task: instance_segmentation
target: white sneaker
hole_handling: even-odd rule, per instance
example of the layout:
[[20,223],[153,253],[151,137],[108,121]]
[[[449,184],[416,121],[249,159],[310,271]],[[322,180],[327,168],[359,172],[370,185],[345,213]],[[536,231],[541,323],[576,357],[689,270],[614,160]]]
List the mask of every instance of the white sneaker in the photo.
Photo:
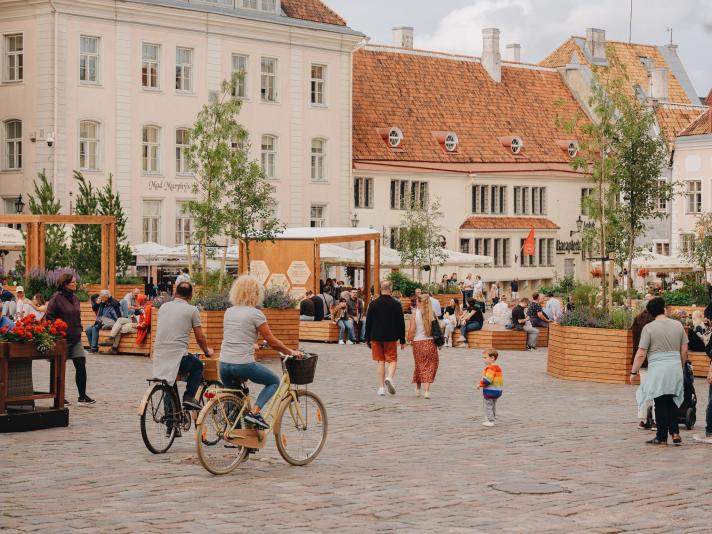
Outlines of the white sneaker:
[[344,344],[346,343],[342,340],[339,340],[338,343],[339,344],[343,345]]
[[426,399],[430,399],[430,392],[428,391],[427,390],[424,394],[424,398]]
[[488,427],[494,427],[495,425],[496,424],[492,421],[487,420],[483,422],[482,425]]
[[385,396],[385,389],[384,387],[380,387],[377,392],[379,396]]
[[347,340],[346,343],[347,344],[351,345],[355,344],[350,340]]
[[708,444],[712,444],[712,436],[698,435],[696,435],[692,438],[697,441]]
[[387,377],[385,380],[385,384],[388,390],[391,395],[395,395],[396,391],[391,377]]

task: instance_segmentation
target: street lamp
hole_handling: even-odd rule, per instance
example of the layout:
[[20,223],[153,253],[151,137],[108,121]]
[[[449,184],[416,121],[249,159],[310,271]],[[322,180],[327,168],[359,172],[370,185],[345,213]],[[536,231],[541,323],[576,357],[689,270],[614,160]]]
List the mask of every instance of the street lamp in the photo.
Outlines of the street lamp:
[[20,194],[16,200],[15,203],[16,212],[17,214],[21,214],[23,212],[25,204],[22,199],[22,195]]
[[359,222],[358,216],[356,212],[355,211],[351,219],[351,223],[353,228],[357,228],[359,224],[360,220]]
[[577,230],[575,231],[571,230],[570,233],[570,237],[573,237],[573,235],[581,233],[582,228],[584,223],[582,219],[580,213],[577,220],[576,219],[576,224]]

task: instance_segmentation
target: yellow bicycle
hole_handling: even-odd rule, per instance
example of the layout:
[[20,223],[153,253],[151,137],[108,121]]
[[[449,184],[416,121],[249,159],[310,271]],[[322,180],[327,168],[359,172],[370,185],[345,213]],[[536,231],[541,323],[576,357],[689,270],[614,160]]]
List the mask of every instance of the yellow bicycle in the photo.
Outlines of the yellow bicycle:
[[304,358],[298,359],[282,355],[281,363],[283,372],[277,391],[262,414],[270,425],[269,429],[261,430],[246,422],[244,417],[251,409],[249,391],[244,385],[238,389],[218,388],[210,392],[213,396],[201,410],[197,419],[196,446],[199,459],[204,468],[216,475],[228,474],[240,465],[249,454],[265,447],[269,431],[274,433],[278,450],[283,459],[292,465],[303,466],[313,461],[320,453],[325,443],[328,427],[327,413],[320,398],[305,387],[313,380],[318,355],[305,353]]

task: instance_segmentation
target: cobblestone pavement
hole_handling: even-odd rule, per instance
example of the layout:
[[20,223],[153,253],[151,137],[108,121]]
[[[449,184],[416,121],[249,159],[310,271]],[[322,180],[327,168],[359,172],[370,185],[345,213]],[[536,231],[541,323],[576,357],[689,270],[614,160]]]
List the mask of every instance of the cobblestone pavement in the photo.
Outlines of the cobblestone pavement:
[[[708,389],[702,380],[695,381],[700,401],[696,430],[683,432],[684,446],[653,449],[643,443],[651,435],[635,430],[634,387],[565,382],[545,375],[546,350],[529,353],[505,352],[500,359],[505,378],[505,393],[498,406],[498,426],[483,428],[481,396],[472,389],[482,361],[478,350],[444,349],[432,400],[415,398],[410,382],[413,365],[410,348],[401,355],[396,397],[377,397],[374,385],[375,369],[366,346],[307,345],[321,355],[314,388],[327,403],[330,433],[323,454],[309,467],[289,467],[278,454],[274,442],[227,477],[213,477],[198,464],[191,434],[178,439],[169,453],[158,457],[147,452],[141,440],[136,407],[151,369],[148,358],[94,355],[88,363],[90,394],[99,400],[92,408],[71,407],[69,428],[0,436],[0,530],[51,532],[278,532],[288,528],[298,532],[337,530],[341,532],[407,531],[412,532],[629,532],[712,532],[712,447],[693,441],[692,435],[702,431]],[[511,494],[494,489],[497,484],[535,482],[558,485],[564,492],[549,495]],[[68,366],[69,399],[76,400],[72,365]]]

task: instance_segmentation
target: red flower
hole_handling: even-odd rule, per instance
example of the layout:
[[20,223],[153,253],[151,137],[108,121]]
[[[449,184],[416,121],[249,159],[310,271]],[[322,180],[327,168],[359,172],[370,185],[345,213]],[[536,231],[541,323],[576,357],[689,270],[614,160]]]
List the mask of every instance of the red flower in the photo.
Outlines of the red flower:
[[28,340],[33,338],[33,336],[32,332],[29,332],[29,331],[25,333],[24,338],[25,336]]
[[2,327],[4,328],[0,329],[0,334],[4,334],[8,332],[8,328],[6,327]]
[[41,326],[39,325],[34,327],[34,332],[37,333],[42,333],[46,330]]
[[66,332],[62,331],[61,334],[62,337],[66,337],[67,333],[66,335]]
[[49,331],[51,335],[57,335],[58,331],[55,327],[51,327]]

